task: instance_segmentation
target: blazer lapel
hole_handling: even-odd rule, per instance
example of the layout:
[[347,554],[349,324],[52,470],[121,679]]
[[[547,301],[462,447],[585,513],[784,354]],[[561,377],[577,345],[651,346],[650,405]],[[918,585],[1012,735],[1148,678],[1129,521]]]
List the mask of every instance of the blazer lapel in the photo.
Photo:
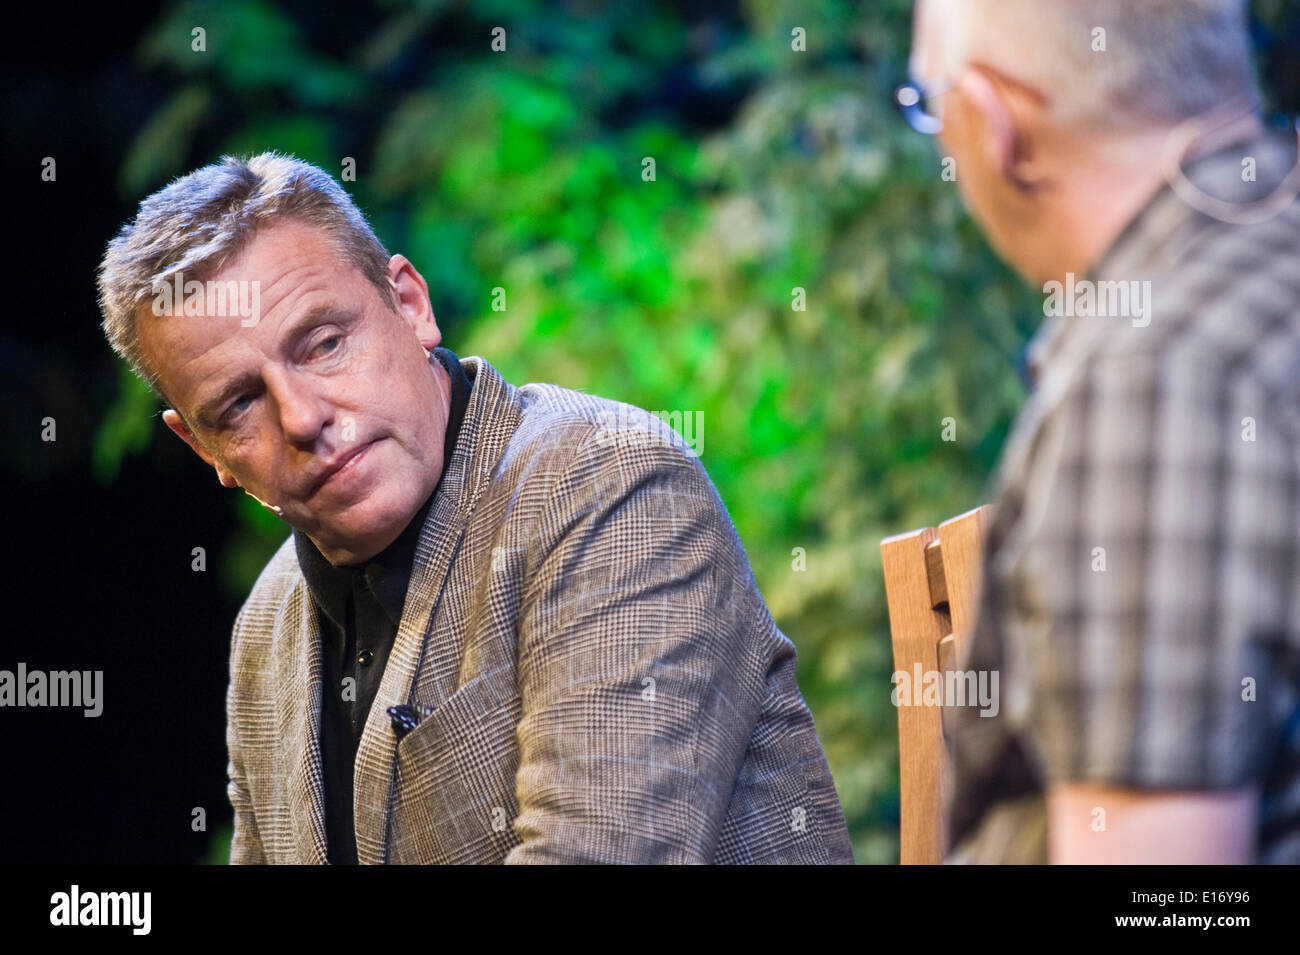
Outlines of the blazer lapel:
[[431,691],[422,689],[421,702],[436,709],[452,691],[461,651],[459,639],[449,646],[433,645],[429,638],[448,573],[473,510],[522,415],[517,393],[483,358],[469,357],[460,360],[474,382],[455,449],[422,528],[398,632],[360,742],[354,772],[354,820],[359,864],[380,864],[386,862],[390,813],[394,792],[397,743],[387,711],[390,706],[411,702],[415,678],[427,655],[435,677]]
[[323,773],[320,743],[320,715],[323,687],[322,639],[315,604],[308,598],[306,581],[299,581],[291,592],[277,623],[273,656],[274,686],[281,688],[277,700],[279,764],[291,767],[286,783],[288,800],[299,864],[325,864],[327,860]]

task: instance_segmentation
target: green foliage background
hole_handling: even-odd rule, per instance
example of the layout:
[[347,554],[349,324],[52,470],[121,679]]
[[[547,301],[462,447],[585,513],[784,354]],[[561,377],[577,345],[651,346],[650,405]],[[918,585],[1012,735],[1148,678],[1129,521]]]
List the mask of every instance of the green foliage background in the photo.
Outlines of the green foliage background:
[[[704,412],[703,461],[731,512],[772,612],[799,651],[799,678],[827,752],[860,863],[897,861],[897,735],[889,694],[892,667],[879,558],[879,539],[977,506],[1023,393],[1014,364],[1040,313],[1034,299],[994,260],[963,210],[932,142],[908,130],[891,106],[890,91],[906,74],[910,0],[788,2],[757,0],[705,17],[670,6],[549,4],[520,0],[380,4],[381,16],[341,54],[328,52],[293,17],[260,0],[177,3],[153,27],[139,51],[142,66],[174,77],[173,90],[138,135],[121,168],[120,190],[132,202],[220,153],[278,148],[340,175],[344,156],[356,157],[357,181],[345,183],[390,249],[407,255],[424,274],[449,348],[486,357],[512,382],[549,381],[649,408]],[[221,558],[224,582],[241,600],[286,529],[245,496],[231,497],[238,522]],[[105,416],[95,460],[102,479],[111,480],[123,456],[149,440],[154,404],[141,384],[124,371],[120,398]],[[684,73],[731,105],[722,119],[693,116],[673,90]],[[490,30],[507,27],[507,53],[490,51]],[[190,50],[192,26],[207,29],[207,54]],[[214,835],[212,862],[226,858],[229,830]],[[791,51],[792,28],[806,30],[808,52]],[[506,312],[491,311],[491,289],[506,289]],[[956,421],[956,442],[941,441],[941,419]],[[656,181],[642,181],[643,157],[655,159]],[[807,311],[791,309],[796,286],[806,291]],[[794,569],[796,547],[806,553],[806,570]]]

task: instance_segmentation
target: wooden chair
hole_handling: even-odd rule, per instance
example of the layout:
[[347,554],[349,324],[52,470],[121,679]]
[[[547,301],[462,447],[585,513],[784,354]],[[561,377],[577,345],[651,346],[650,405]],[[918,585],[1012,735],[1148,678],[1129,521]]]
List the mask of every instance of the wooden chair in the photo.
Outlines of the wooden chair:
[[[983,539],[993,511],[987,504],[941,523],[937,528],[929,527],[889,537],[880,543],[895,670],[913,674],[918,663],[922,672],[943,672],[961,668],[975,616],[979,592]],[[950,791],[945,710],[941,706],[899,705],[898,712],[900,766],[901,864],[940,864],[947,850],[946,809]]]

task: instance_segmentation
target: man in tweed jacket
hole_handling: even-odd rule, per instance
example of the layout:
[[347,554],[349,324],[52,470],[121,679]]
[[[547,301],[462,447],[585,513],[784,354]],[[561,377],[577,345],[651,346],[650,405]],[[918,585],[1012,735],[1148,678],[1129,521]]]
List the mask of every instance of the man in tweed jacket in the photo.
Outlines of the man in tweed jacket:
[[[344,257],[370,231],[340,188],[314,166],[270,154],[202,169],[149,199],[111,247],[100,276],[107,330],[128,357],[130,340],[112,320],[136,315],[139,368],[169,406],[164,419],[232,487],[240,485],[303,533],[333,565],[350,568],[391,550],[403,532],[415,541],[408,586],[372,704],[362,718],[352,774],[355,859],[361,863],[532,862],[852,863],[847,830],[826,759],[796,682],[795,650],[768,613],[727,512],[702,467],[680,438],[637,409],[549,385],[512,386],[481,357],[457,363],[473,386],[458,412],[443,359],[425,282],[404,257],[383,255],[383,272]],[[323,620],[290,537],[266,566],[234,623],[228,699],[229,797],[235,812],[232,863],[322,863],[330,860],[321,738],[325,694],[348,693],[326,679]],[[260,283],[260,315],[204,315],[200,323],[142,308],[137,287],[179,265],[216,280]],[[235,232],[224,253],[200,263],[191,250],[219,248],[226,232]],[[329,229],[354,230],[342,247]],[[341,227],[327,217],[340,209],[350,217]],[[443,447],[452,419],[460,429]]]

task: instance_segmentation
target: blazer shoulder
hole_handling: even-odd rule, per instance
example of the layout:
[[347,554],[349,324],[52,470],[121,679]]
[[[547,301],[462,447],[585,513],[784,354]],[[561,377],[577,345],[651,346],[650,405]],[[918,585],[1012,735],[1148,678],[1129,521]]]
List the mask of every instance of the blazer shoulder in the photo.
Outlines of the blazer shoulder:
[[269,638],[277,614],[285,599],[304,579],[298,560],[293,535],[290,533],[261,571],[236,618],[234,637],[237,644],[244,633],[264,634]]
[[510,447],[517,454],[526,449],[529,454],[560,453],[571,457],[580,450],[589,453],[602,450],[618,453],[633,448],[658,451],[650,458],[658,458],[660,464],[674,462],[698,464],[698,455],[677,430],[671,415],[657,414],[629,404],[549,384],[529,383],[519,389],[522,407],[521,419]]

